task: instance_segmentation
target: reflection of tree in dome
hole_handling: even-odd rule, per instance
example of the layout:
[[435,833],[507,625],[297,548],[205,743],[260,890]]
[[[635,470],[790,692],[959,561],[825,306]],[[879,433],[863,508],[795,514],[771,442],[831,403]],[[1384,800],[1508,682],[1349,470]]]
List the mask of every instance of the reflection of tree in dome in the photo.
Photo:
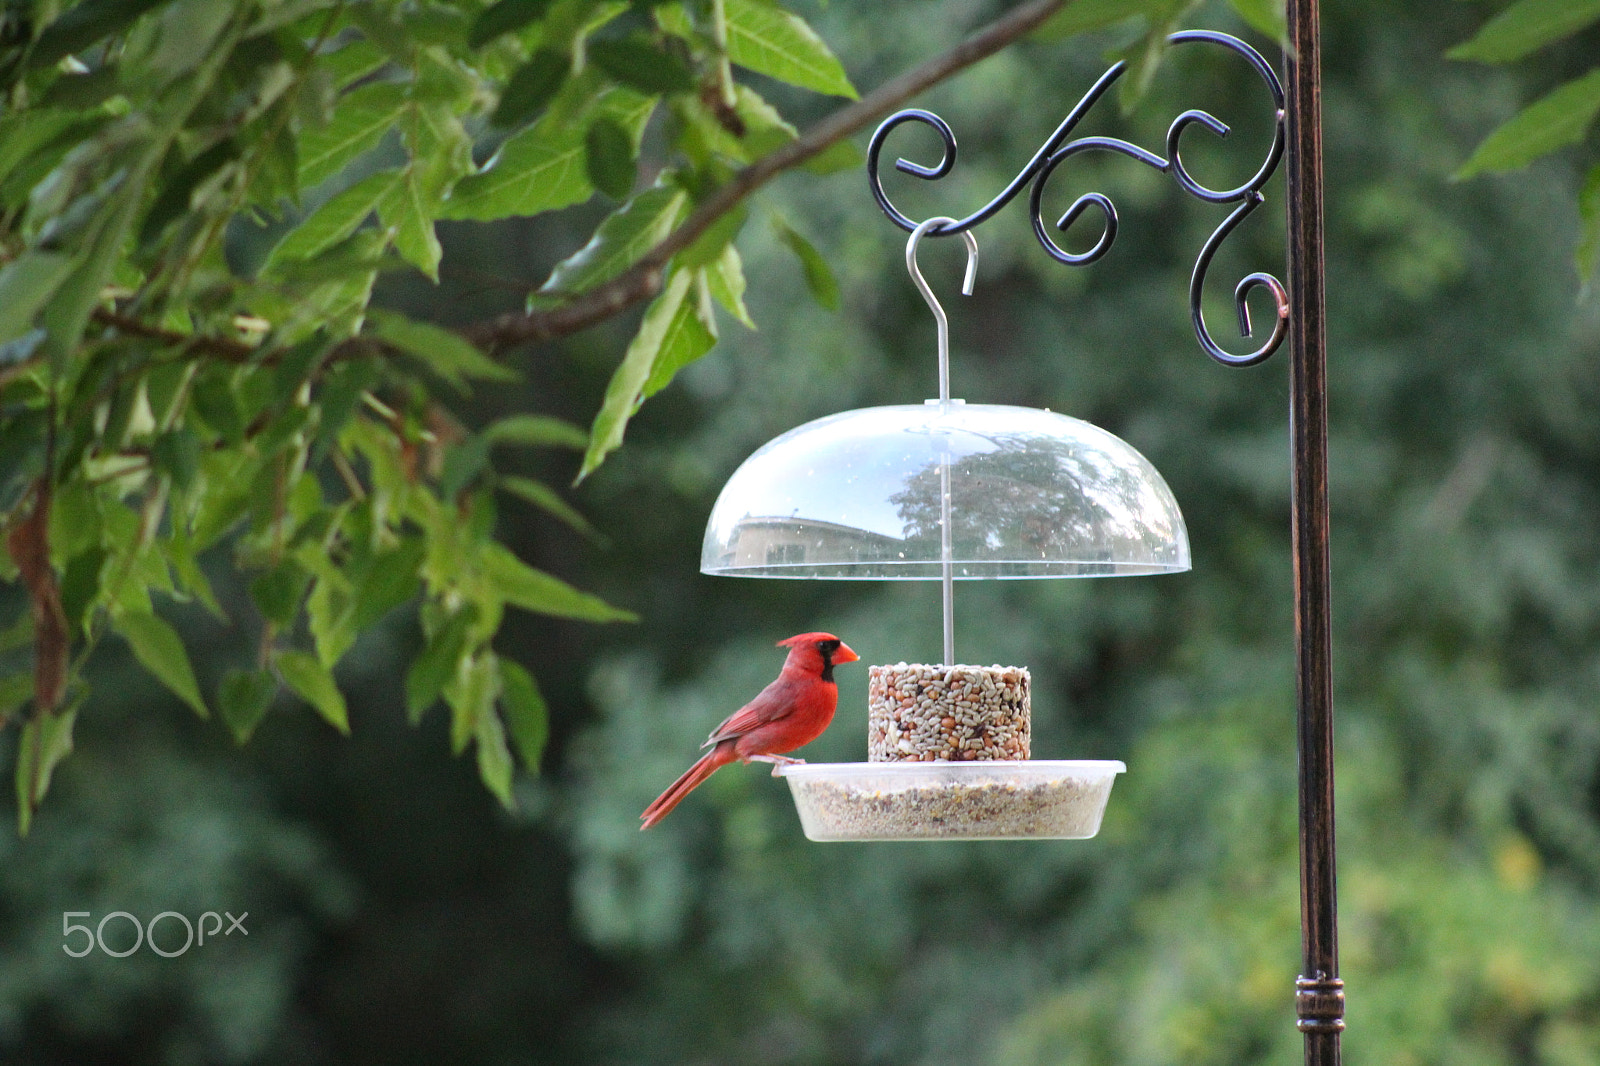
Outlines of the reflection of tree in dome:
[[[1155,472],[1131,450],[1119,456],[1090,441],[1018,435],[984,435],[994,449],[952,458],[950,470],[953,554],[956,559],[995,560],[1065,559],[1088,562],[1111,562],[1145,554],[1153,546],[1171,541],[1174,532]],[[904,524],[906,540],[931,559],[940,557],[940,464],[934,460],[908,478],[904,489],[890,498]]]

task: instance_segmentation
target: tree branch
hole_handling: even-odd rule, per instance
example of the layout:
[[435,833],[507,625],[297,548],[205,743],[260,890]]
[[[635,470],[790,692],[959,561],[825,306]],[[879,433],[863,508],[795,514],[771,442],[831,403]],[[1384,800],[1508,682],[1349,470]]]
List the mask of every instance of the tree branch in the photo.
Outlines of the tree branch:
[[1006,47],[1067,5],[1072,0],[1035,0],[1002,16],[942,55],[879,86],[876,90],[831,114],[782,147],[744,168],[690,214],[684,223],[620,275],[584,293],[561,307],[527,314],[509,313],[460,329],[461,334],[473,344],[489,352],[522,343],[547,340],[581,331],[659,293],[665,268],[674,255],[690,245],[713,224],[774,177],[803,164],[926,89]]
[[94,322],[111,327],[124,334],[158,341],[164,344],[238,363],[247,362],[257,353],[257,349],[249,344],[229,338],[175,331],[156,326],[102,306],[93,309],[90,316]]
[[[258,359],[264,365],[276,365],[282,352],[270,352],[264,356],[256,346],[240,340],[212,335],[175,331],[151,324],[105,307],[96,307],[90,315],[93,321],[112,328],[123,334],[157,341],[188,353],[210,356],[232,363],[246,363]],[[332,347],[326,359],[327,363],[366,356],[388,356],[398,351],[393,346],[368,335],[357,335],[340,341]]]

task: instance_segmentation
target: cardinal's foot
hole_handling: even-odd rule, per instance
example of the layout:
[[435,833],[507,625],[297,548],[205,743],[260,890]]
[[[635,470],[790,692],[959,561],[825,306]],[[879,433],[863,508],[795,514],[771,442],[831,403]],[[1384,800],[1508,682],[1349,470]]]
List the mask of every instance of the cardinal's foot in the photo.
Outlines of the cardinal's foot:
[[795,758],[779,755],[752,755],[748,761],[759,761],[773,764],[772,776],[780,776],[781,767],[789,765],[803,764],[806,760],[799,758]]

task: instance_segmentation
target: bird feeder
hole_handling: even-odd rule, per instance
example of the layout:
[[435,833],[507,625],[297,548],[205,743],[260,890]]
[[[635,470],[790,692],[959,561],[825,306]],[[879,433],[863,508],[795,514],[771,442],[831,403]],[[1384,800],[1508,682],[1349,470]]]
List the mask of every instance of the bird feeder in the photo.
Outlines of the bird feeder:
[[889,218],[909,232],[905,266],[937,322],[938,396],[925,402],[848,411],[817,419],[781,435],[752,454],[728,480],[709,517],[702,550],[702,572],[732,576],[850,580],[938,580],[942,590],[943,662],[869,667],[868,763],[782,765],[775,771],[788,780],[807,836],[814,840],[1081,838],[1096,835],[1120,761],[1031,759],[1031,677],[1023,667],[961,665],[954,650],[954,582],[970,580],[1158,575],[1190,569],[1189,542],[1178,503],[1157,469],[1132,446],[1103,429],[1063,413],[1007,405],[969,403],[950,396],[948,318],[918,267],[917,250],[923,238],[961,235],[968,253],[963,293],[972,292],[979,252],[972,230],[1031,182],[1034,230],[1049,255],[1071,265],[1091,263],[1107,252],[1116,233],[1116,209],[1101,193],[1082,196],[1055,226],[1063,232],[1092,207],[1102,215],[1105,229],[1093,249],[1077,255],[1060,248],[1041,219],[1041,190],[1059,164],[1083,150],[1116,151],[1171,175],[1184,190],[1208,202],[1238,204],[1201,251],[1190,290],[1192,319],[1203,348],[1226,364],[1248,364],[1268,357],[1284,335],[1285,291],[1271,275],[1252,274],[1235,290],[1242,329],[1249,336],[1247,293],[1259,286],[1272,291],[1279,314],[1272,336],[1258,352],[1232,357],[1212,341],[1199,306],[1206,268],[1222,239],[1262,201],[1259,190],[1275,169],[1283,148],[1283,93],[1270,67],[1247,45],[1227,35],[1195,31],[1171,39],[1219,43],[1251,61],[1275,97],[1277,125],[1271,151],[1257,174],[1240,189],[1213,190],[1196,181],[1182,165],[1178,141],[1192,124],[1225,135],[1227,127],[1203,111],[1184,112],[1169,128],[1166,158],[1112,137],[1071,138],[1078,120],[1123,72],[1121,63],[1106,73],[1024,169],[992,203],[965,219],[940,216],[914,223],[889,201],[876,171],[885,138],[899,125],[913,120],[931,126],[945,142],[944,158],[933,168],[899,160],[896,169],[926,179],[940,178],[954,166],[955,138],[939,117],[914,108],[889,117],[873,136],[867,162],[874,196]]
[[[939,397],[917,405],[875,407],[826,416],[785,433],[750,456],[727,482],[710,516],[702,551],[702,572],[724,576],[941,581],[945,659],[938,665],[903,663],[870,667],[868,764],[798,764],[777,769],[789,781],[806,834],[813,840],[1093,837],[1121,762],[1101,761],[1030,762],[1030,676],[1022,667],[959,665],[954,652],[953,581],[1172,573],[1190,568],[1186,528],[1173,494],[1150,462],[1124,441],[1087,422],[1048,410],[970,403],[949,397],[948,319],[917,266],[917,245],[932,228],[957,222],[940,216],[915,227],[907,244],[907,268],[938,322]],[[970,293],[977,263],[977,241],[967,232],[968,266],[964,290]]]

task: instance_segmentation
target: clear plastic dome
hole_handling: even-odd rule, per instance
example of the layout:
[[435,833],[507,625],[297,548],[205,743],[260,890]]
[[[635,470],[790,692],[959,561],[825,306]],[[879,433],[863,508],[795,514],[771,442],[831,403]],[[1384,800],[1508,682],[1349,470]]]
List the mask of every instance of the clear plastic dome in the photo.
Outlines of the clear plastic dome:
[[1191,568],[1186,528],[1173,494],[1151,463],[1118,437],[1079,419],[1038,409],[948,401],[852,410],[812,421],[779,436],[750,456],[727,482],[712,511],[703,544],[701,566],[704,573],[735,576],[848,579],[939,579],[941,575],[941,486],[948,469],[952,573],[957,579],[1109,576],[1177,572]]

